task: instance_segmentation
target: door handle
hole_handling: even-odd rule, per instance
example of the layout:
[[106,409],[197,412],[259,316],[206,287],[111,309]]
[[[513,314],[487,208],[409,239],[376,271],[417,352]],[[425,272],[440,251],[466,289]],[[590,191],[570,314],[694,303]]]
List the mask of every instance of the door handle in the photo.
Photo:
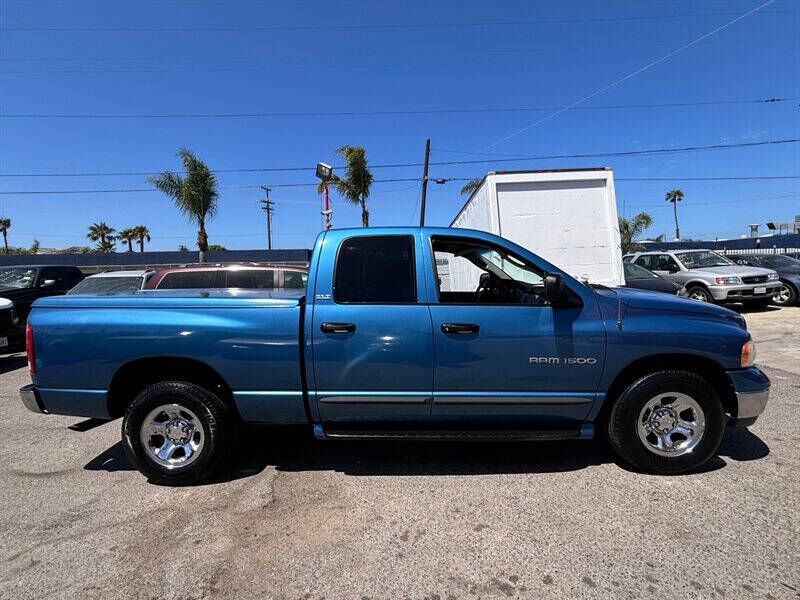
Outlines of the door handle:
[[353,333],[356,329],[356,325],[351,323],[331,323],[325,322],[321,324],[321,331],[327,333]]
[[479,325],[466,323],[444,323],[440,326],[443,333],[462,334],[477,333],[479,330]]

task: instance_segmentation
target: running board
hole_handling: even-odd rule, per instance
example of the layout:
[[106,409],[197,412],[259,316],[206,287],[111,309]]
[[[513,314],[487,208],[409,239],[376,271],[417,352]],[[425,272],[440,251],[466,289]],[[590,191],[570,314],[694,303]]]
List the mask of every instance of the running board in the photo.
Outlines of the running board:
[[579,431],[573,430],[560,431],[542,430],[412,430],[325,430],[322,425],[316,424],[313,429],[315,438],[322,440],[352,440],[356,439],[371,440],[472,441],[534,441],[578,439],[582,437]]

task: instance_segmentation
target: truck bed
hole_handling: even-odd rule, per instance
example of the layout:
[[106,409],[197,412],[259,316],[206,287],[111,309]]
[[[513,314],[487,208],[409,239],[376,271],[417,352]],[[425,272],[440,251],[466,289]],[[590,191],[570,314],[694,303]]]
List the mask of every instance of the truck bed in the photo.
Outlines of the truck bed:
[[177,290],[173,291],[142,291],[129,294],[98,296],[62,296],[38,300],[30,321],[36,336],[36,361],[48,366],[34,376],[44,404],[51,412],[106,418],[110,416],[109,393],[116,373],[134,361],[195,361],[212,368],[230,387],[238,412],[247,421],[306,422],[306,416],[301,382],[299,345],[302,293],[238,290]]

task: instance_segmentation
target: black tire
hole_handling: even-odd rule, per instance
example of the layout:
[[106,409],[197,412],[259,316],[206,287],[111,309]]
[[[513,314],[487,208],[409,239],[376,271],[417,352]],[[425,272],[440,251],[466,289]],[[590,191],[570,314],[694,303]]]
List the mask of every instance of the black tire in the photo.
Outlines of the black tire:
[[714,303],[713,297],[707,288],[701,285],[695,285],[687,288],[687,296],[688,298],[710,303]]
[[[191,383],[170,381],[151,385],[140,392],[127,408],[122,423],[122,441],[125,453],[134,466],[153,483],[169,485],[183,485],[193,483],[208,477],[219,467],[226,457],[231,417],[229,408],[212,392]],[[140,432],[145,418],[159,406],[176,404],[196,415],[202,430],[202,446],[197,455],[190,464],[169,468],[160,464],[149,454],[140,437]]]
[[782,282],[782,287],[780,291],[785,294],[786,300],[781,301],[777,294],[773,296],[771,302],[778,306],[792,306],[798,301],[798,293],[794,286],[788,283]]
[[[725,415],[719,398],[714,390],[705,379],[690,371],[666,370],[648,374],[639,378],[624,390],[613,406],[608,420],[608,436],[610,444],[621,458],[642,470],[659,474],[678,474],[698,468],[714,456],[721,442],[725,427]],[[705,416],[705,430],[698,444],[691,452],[673,457],[661,456],[651,451],[640,438],[637,431],[639,417],[647,402],[662,393],[675,392],[686,394],[700,406]]]

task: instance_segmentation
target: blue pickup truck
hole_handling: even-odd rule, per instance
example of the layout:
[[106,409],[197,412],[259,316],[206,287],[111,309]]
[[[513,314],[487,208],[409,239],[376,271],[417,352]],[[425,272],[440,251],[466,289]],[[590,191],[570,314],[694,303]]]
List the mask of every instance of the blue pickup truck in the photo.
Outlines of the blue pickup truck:
[[138,291],[126,294],[47,298],[36,301],[28,321],[29,364],[33,383],[21,389],[22,403],[34,412],[105,418],[122,417],[122,440],[128,458],[148,479],[180,485],[207,477],[224,462],[235,422],[310,424],[319,439],[441,439],[542,440],[605,437],[622,458],[645,471],[675,474],[696,468],[715,454],[727,424],[750,426],[766,407],[770,380],[754,365],[755,351],[743,317],[727,309],[666,294],[583,284],[529,251],[499,237],[472,230],[409,227],[328,231],[316,239],[305,294],[227,290]]

